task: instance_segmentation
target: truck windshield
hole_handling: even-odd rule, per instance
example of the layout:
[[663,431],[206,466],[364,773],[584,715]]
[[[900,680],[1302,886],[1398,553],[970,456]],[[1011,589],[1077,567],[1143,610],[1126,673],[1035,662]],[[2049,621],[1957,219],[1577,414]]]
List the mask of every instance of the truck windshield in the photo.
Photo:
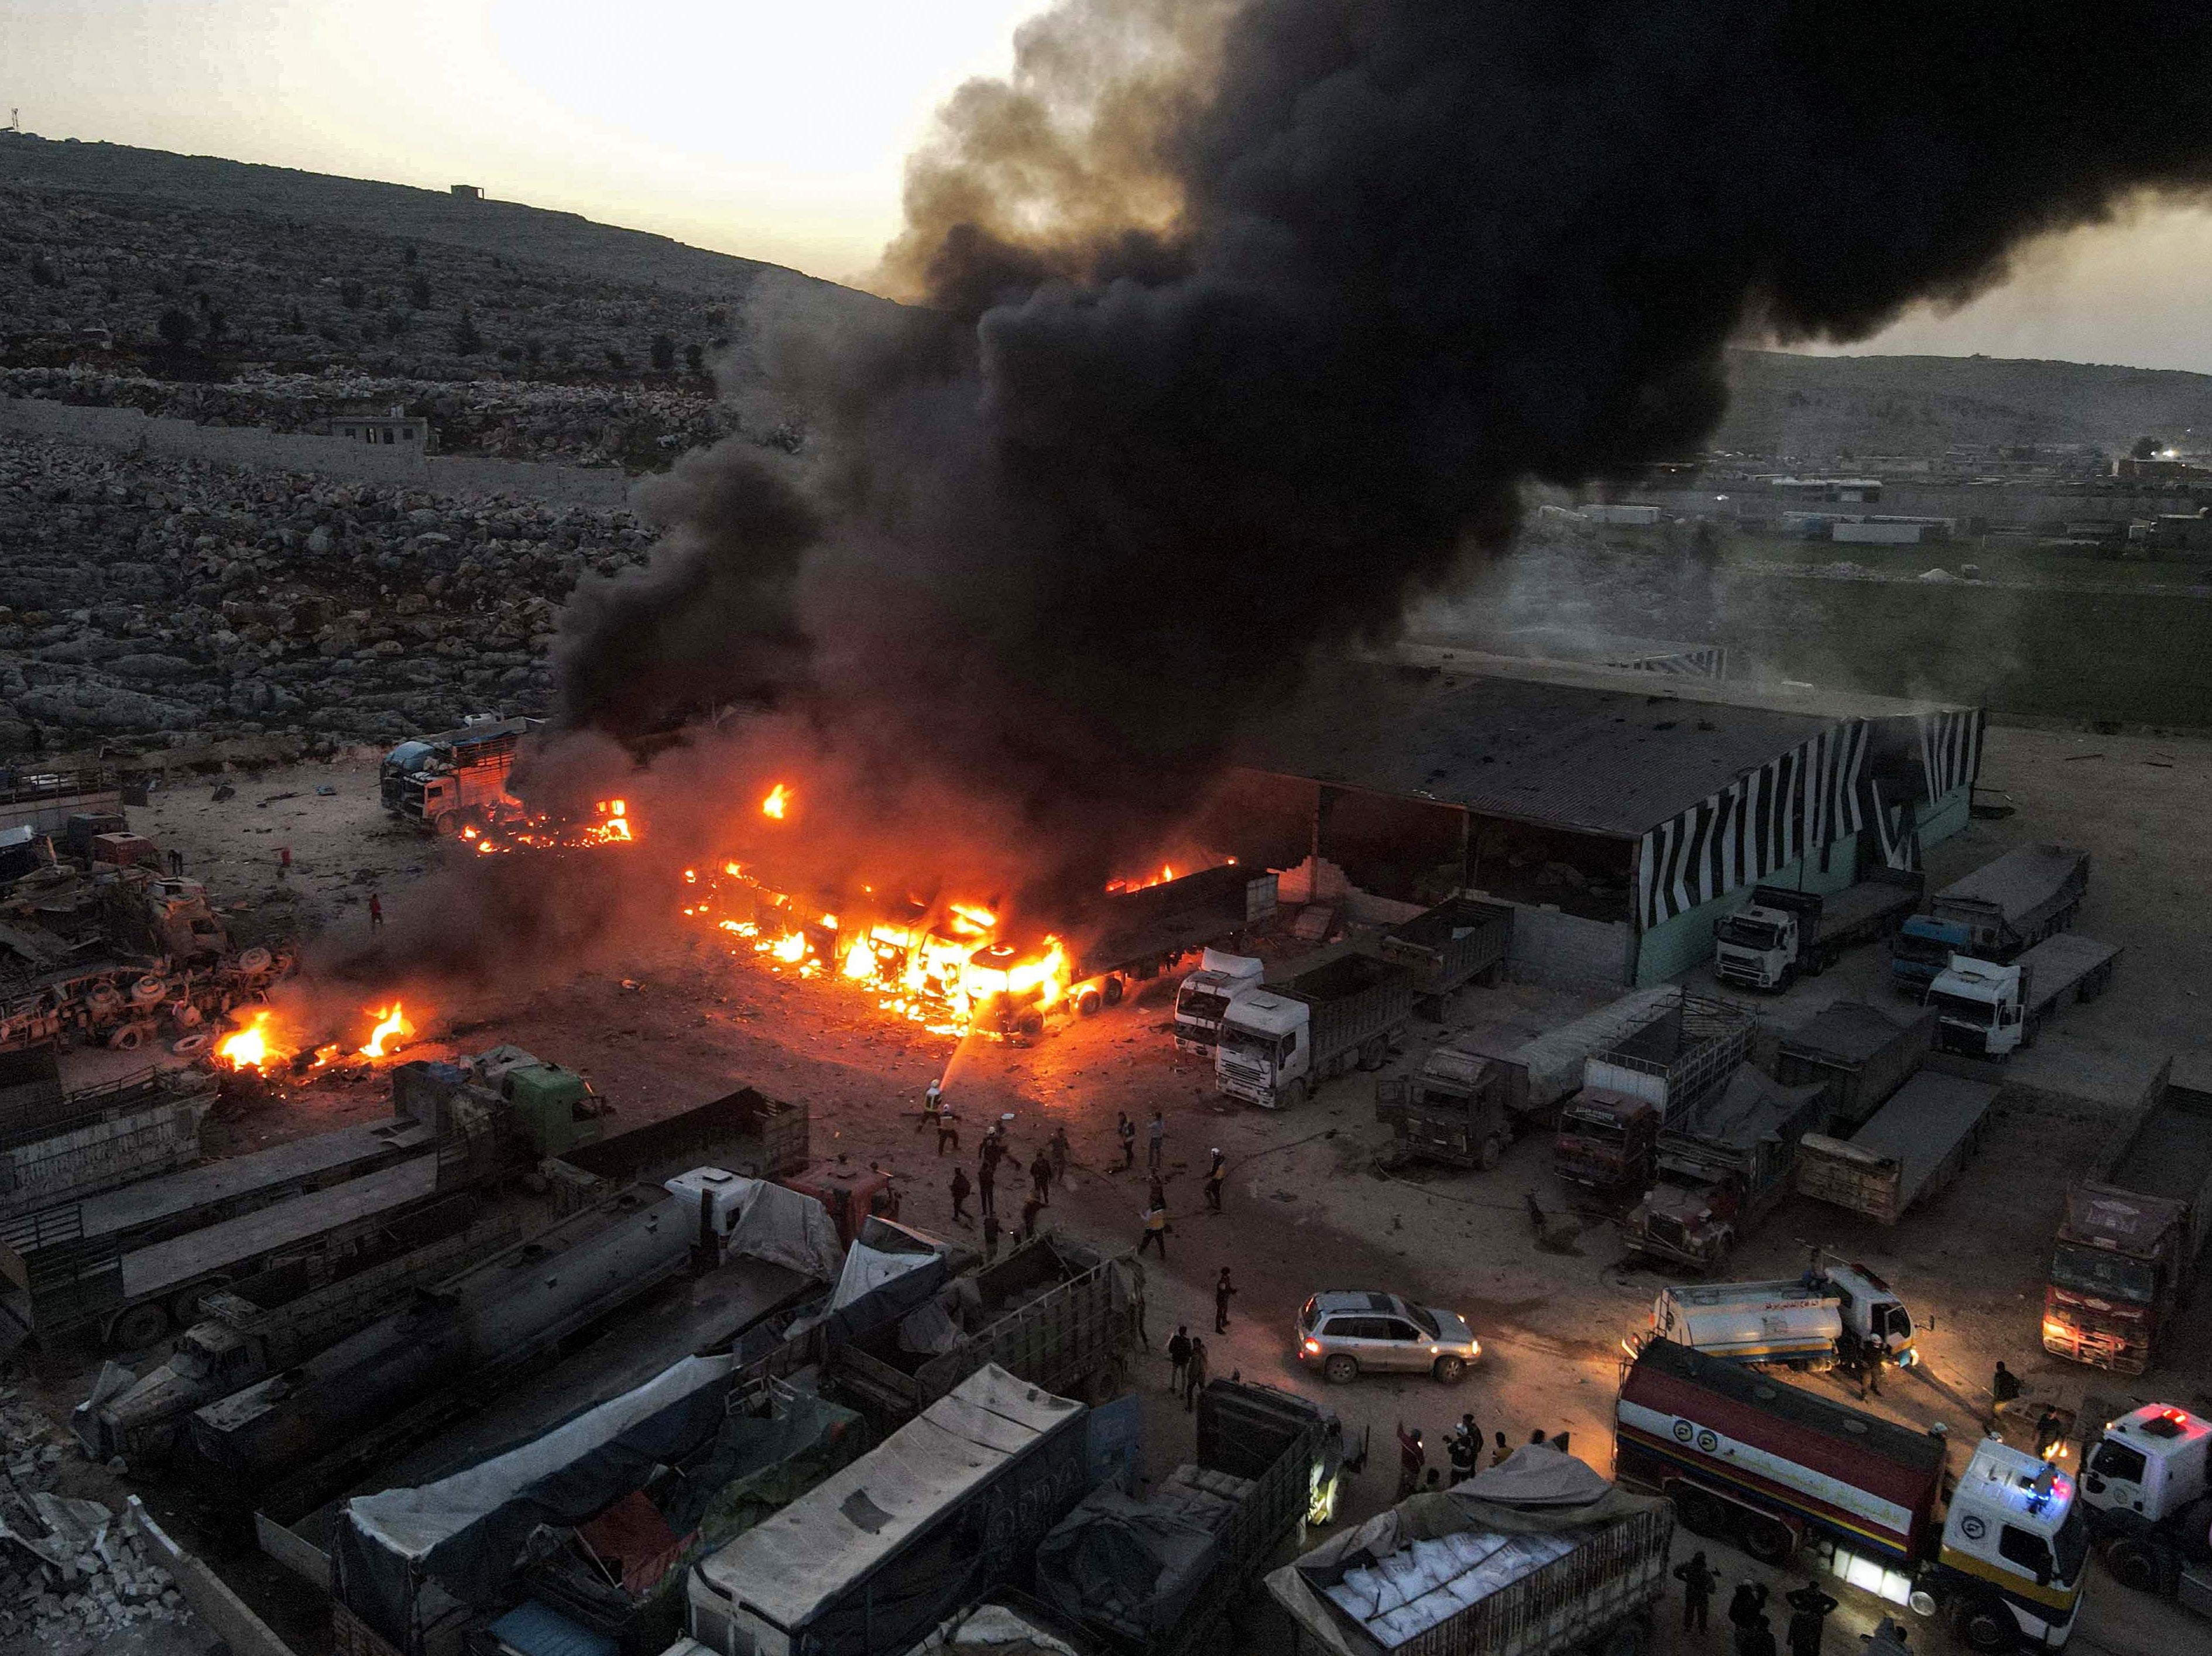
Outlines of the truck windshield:
[[1909,932],[1901,932],[1893,941],[1893,952],[1897,957],[1917,962],[1945,963],[1956,950],[1957,945],[1948,941],[1915,935]]
[[1718,935],[1722,942],[1764,952],[1779,946],[1781,935],[1780,927],[1739,916],[1732,916],[1722,923]]
[[1225,996],[1204,989],[1186,989],[1180,995],[1177,1010],[1179,1015],[1209,1023],[1218,1023],[1225,1014],[1229,1002]]
[[2155,1284],[2154,1270],[2143,1262],[2125,1258],[2100,1249],[2062,1245],[2054,1251],[2051,1280],[2058,1287],[2085,1294],[2148,1305],[2154,1299]]
[[1221,1035],[1221,1046],[1225,1052],[1255,1063],[1267,1064],[1277,1060],[1283,1044],[1283,1038],[1244,1030],[1231,1025],[1224,1025]]
[[1625,1142],[1626,1133],[1625,1123],[1619,1118],[1608,1114],[1570,1111],[1562,1119],[1566,1130],[1574,1135],[1601,1143],[1618,1144]]
[[1948,992],[1938,991],[1929,994],[1929,1002],[1938,1012],[1941,1017],[1978,1029],[1986,1029],[1994,1026],[1996,1008],[1993,1002],[1970,999]]

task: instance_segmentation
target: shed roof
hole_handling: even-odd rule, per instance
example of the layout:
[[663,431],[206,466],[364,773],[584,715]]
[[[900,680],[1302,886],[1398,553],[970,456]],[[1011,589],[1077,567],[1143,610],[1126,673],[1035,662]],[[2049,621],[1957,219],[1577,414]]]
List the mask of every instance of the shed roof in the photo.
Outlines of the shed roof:
[[1838,724],[1833,715],[1729,705],[1679,697],[1671,684],[1644,691],[1490,673],[1474,674],[1425,667],[1358,662],[1320,676],[1246,735],[1234,756],[1249,767],[1336,786],[1466,807],[1471,811],[1614,836],[1638,836],[1689,809],[1734,781]]

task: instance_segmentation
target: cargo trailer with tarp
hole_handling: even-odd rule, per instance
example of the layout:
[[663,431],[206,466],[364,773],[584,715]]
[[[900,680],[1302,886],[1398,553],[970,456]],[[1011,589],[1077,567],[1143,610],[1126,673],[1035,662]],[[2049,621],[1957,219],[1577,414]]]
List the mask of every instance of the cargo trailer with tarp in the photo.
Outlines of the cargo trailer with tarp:
[[902,1656],[948,1616],[1024,1572],[1039,1541],[1086,1492],[1086,1409],[990,1365],[973,1374],[877,1447],[690,1569],[689,1634],[719,1656]]
[[344,1503],[333,1531],[332,1591],[339,1615],[403,1656],[452,1649],[456,1636],[521,1610],[534,1647],[546,1631],[572,1627],[634,1656],[659,1652],[680,1632],[686,1567],[803,1494],[862,1452],[866,1428],[853,1413],[775,1384],[759,1384],[735,1355],[685,1358],[641,1385],[584,1411],[550,1431],[430,1484],[356,1497]]
[[1332,1656],[1553,1656],[1553,1653],[1645,1648],[1653,1636],[1652,1609],[1664,1597],[1674,1515],[1666,1501],[1622,1491],[1573,1456],[1531,1445],[1447,1492],[1416,1495],[1267,1576],[1268,1590],[1295,1629],[1291,1652]]

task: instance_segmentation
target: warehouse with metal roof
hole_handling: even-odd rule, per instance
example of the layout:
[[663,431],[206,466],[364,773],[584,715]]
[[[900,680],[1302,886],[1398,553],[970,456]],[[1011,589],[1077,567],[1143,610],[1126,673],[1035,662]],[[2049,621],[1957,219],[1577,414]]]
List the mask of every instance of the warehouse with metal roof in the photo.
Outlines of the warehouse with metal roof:
[[1317,674],[1236,745],[1238,768],[1213,820],[1235,823],[1241,850],[1276,864],[1340,868],[1350,886],[1389,901],[1428,903],[1455,892],[1479,893],[1516,907],[1513,967],[1528,977],[1629,985],[1662,981],[1711,954],[1713,927],[1760,882],[1826,892],[1850,886],[1866,866],[1916,867],[1920,849],[1963,827],[1980,758],[1982,710],[1818,691],[1410,648],[1389,660],[1354,662]]

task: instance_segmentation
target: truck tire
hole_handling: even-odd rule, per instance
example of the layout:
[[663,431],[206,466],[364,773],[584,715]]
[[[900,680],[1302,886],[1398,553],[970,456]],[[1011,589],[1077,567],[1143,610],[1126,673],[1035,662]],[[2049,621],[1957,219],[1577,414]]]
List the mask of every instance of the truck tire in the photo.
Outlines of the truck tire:
[[108,1329],[109,1343],[125,1351],[143,1349],[161,1338],[169,1327],[170,1318],[167,1310],[158,1302],[149,1301],[131,1306],[118,1315]]
[[2116,1580],[2132,1591],[2147,1593],[2157,1592],[2161,1571],[2155,1545],[2142,1537],[2123,1537],[2113,1541],[2106,1551],[2105,1562]]
[[1982,1656],[2003,1656],[2019,1643],[2020,1631],[2017,1622],[2001,1599],[1991,1597],[1970,1600],[1960,1606],[1954,1617],[1953,1630],[1959,1641]]
[[259,976],[270,971],[276,962],[270,950],[261,946],[255,946],[246,950],[239,956],[235,964],[238,971],[247,976]]
[[1432,1365],[1432,1376],[1438,1383],[1447,1385],[1456,1385],[1465,1377],[1466,1365],[1464,1359],[1452,1355],[1439,1355]]
[[1770,1567],[1778,1567],[1786,1561],[1795,1550],[1796,1538],[1787,1526],[1774,1519],[1753,1514],[1744,1520],[1741,1539],[1741,1549],[1757,1561]]
[[1358,1366],[1356,1359],[1347,1355],[1340,1353],[1329,1356],[1323,1365],[1324,1378],[1332,1384],[1349,1384],[1358,1376]]
[[1481,1142],[1478,1154],[1478,1160],[1480,1169],[1485,1172],[1494,1170],[1502,1158],[1504,1146],[1501,1135],[1492,1133],[1485,1136]]
[[1718,1499],[1698,1489],[1677,1485],[1669,1494],[1680,1525],[1692,1533],[1705,1538],[1719,1538],[1727,1536],[1732,1526],[1732,1511]]
[[463,825],[460,814],[453,811],[441,812],[434,819],[432,825],[435,833],[441,837],[452,838],[459,837]]
[[1108,976],[1103,983],[1101,992],[1106,1006],[1111,1007],[1118,1005],[1123,998],[1126,986],[1119,975]]
[[212,1038],[205,1031],[198,1031],[179,1038],[172,1043],[170,1049],[173,1054],[181,1056],[195,1056],[210,1045]]
[[1381,1068],[1388,1061],[1389,1047],[1387,1037],[1379,1035],[1367,1041],[1360,1050],[1358,1062],[1361,1069],[1370,1072]]
[[1095,1016],[1103,1008],[1103,998],[1101,990],[1095,985],[1080,990],[1076,997],[1076,1010],[1079,1015],[1086,1018]]
[[1025,1037],[1034,1038],[1042,1034],[1045,1026],[1044,1015],[1041,1011],[1032,1008],[1024,1012],[1017,1020],[1016,1028],[1018,1032]]
[[1292,1081],[1282,1094],[1282,1105],[1284,1108],[1295,1109],[1302,1107],[1306,1102],[1310,1094],[1310,1088],[1305,1080],[1301,1078]]
[[145,1038],[146,1026],[141,1022],[135,1021],[121,1025],[107,1038],[106,1045],[112,1050],[120,1051],[133,1051],[142,1045]]

